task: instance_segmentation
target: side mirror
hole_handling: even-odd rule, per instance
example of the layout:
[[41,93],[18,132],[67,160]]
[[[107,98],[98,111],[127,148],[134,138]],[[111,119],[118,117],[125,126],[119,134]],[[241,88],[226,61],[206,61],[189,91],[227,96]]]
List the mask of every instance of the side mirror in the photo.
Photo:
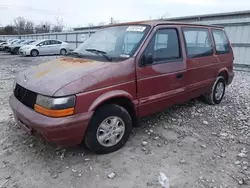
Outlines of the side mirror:
[[146,54],[148,55],[143,55],[142,60],[142,64],[145,65],[153,64],[153,55],[151,54]]

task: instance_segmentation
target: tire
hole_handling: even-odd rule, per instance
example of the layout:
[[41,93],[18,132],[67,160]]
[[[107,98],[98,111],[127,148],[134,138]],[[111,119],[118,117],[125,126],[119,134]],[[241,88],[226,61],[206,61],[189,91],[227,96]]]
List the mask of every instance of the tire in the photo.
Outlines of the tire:
[[[84,138],[84,143],[89,150],[98,154],[104,154],[113,152],[121,148],[127,141],[131,133],[132,129],[132,120],[127,110],[120,106],[115,104],[109,104],[101,107],[96,111],[91,120]],[[120,132],[120,134],[117,133]]]
[[19,48],[15,48],[14,50],[14,54],[17,54],[18,56],[19,52]]
[[39,55],[39,52],[36,50],[31,50],[30,55],[30,56],[35,57]]
[[66,49],[61,49],[60,51],[60,55],[66,55],[67,52]]
[[209,92],[205,94],[205,100],[208,104],[212,105],[219,104],[222,100],[224,96],[226,87],[226,82],[224,78],[225,77],[219,76],[216,80],[212,88]]

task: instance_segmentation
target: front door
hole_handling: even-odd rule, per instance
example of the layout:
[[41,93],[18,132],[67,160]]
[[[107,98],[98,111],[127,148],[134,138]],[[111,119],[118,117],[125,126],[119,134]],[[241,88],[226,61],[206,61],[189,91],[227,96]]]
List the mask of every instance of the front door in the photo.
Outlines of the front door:
[[39,46],[38,50],[40,55],[45,55],[50,54],[50,40],[47,40],[42,42],[41,46]]
[[137,96],[139,104],[139,116],[145,116],[161,110],[171,105],[181,102],[186,99],[183,97],[185,89],[186,65],[182,54],[183,48],[181,45],[181,32],[179,28],[174,26],[156,26],[150,35],[146,42],[147,45],[143,48],[138,57],[137,62]]
[[51,46],[50,52],[53,54],[60,54],[61,45],[59,41],[55,40],[51,40],[51,43],[50,48]]

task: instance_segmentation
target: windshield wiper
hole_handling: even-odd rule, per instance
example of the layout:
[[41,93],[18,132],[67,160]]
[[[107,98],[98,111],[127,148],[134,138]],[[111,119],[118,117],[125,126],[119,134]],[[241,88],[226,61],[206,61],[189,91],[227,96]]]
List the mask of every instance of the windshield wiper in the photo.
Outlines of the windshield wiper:
[[100,50],[94,49],[85,49],[85,51],[90,52],[97,54],[100,54],[104,57],[109,61],[112,61],[112,58],[108,56],[106,52]]

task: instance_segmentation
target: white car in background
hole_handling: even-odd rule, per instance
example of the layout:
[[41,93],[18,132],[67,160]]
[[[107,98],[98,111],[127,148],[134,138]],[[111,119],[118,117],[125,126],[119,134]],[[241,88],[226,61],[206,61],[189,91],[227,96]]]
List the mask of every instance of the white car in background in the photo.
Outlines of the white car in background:
[[7,42],[1,42],[0,45],[0,51],[2,51],[4,47],[2,46],[5,45],[7,44]]
[[69,53],[68,43],[58,40],[46,39],[42,39],[44,40],[38,40],[28,45],[26,45],[20,48],[19,50],[19,54],[25,56],[32,56],[34,57],[40,55],[59,55],[57,54],[63,55],[67,54],[68,51]]
[[9,40],[7,43],[7,44],[2,45],[3,50],[7,51],[8,50],[10,45],[14,44],[20,41],[22,39],[12,39],[14,40]]

